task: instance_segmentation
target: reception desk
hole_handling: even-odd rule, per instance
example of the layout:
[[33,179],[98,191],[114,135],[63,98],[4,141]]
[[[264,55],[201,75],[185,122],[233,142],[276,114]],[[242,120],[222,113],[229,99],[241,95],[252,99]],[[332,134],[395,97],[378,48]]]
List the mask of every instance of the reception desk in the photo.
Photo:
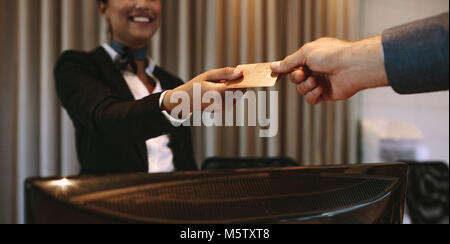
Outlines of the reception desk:
[[261,169],[217,170],[163,174],[135,174],[73,177],[69,178],[29,179],[26,183],[26,211],[28,223],[151,223],[174,224],[230,224],[269,223],[368,224],[379,223],[402,224],[403,218],[407,179],[407,164],[399,163],[321,167],[296,167]]

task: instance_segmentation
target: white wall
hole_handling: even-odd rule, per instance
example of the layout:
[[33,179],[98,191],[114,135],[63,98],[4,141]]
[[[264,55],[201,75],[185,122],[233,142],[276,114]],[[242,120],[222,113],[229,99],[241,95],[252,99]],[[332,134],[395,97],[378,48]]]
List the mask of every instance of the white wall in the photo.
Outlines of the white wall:
[[[415,95],[402,96],[398,95],[390,88],[382,88],[363,92],[362,97],[362,113],[363,119],[388,119],[404,121],[416,125],[422,132],[424,136],[424,145],[429,149],[429,160],[438,160],[446,162],[448,165],[449,159],[449,92]],[[360,30],[361,38],[367,37],[379,34],[385,29],[398,25],[420,19],[433,16],[444,12],[448,12],[449,6],[449,0],[361,0],[361,21]]]

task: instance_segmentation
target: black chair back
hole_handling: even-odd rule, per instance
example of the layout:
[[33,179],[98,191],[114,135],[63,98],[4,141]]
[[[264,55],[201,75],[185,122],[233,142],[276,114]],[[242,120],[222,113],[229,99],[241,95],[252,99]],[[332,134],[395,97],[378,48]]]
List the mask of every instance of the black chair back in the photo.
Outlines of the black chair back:
[[407,197],[406,206],[407,204],[407,213],[409,216],[412,224],[449,224],[449,169],[446,164],[438,162],[424,162],[420,163],[416,162],[408,162],[409,168],[408,178]]

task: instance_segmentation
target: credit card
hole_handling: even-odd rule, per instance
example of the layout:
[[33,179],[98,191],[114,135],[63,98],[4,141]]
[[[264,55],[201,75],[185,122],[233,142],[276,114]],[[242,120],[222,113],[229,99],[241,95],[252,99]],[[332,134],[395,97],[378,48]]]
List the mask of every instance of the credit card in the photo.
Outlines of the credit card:
[[273,73],[270,67],[271,63],[261,63],[257,64],[250,64],[240,65],[235,68],[241,69],[245,72],[242,78],[238,80],[228,82],[227,87],[231,89],[236,88],[256,88],[271,87],[275,86],[279,76],[277,73]]

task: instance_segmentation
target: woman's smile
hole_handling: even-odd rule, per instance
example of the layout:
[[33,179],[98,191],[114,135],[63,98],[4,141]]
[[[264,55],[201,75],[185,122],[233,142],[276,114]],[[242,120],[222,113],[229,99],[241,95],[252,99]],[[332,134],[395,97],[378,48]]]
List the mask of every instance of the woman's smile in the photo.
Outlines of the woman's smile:
[[149,14],[140,13],[140,14],[133,15],[129,15],[127,18],[130,22],[143,26],[147,26],[154,22],[155,18],[155,17]]

